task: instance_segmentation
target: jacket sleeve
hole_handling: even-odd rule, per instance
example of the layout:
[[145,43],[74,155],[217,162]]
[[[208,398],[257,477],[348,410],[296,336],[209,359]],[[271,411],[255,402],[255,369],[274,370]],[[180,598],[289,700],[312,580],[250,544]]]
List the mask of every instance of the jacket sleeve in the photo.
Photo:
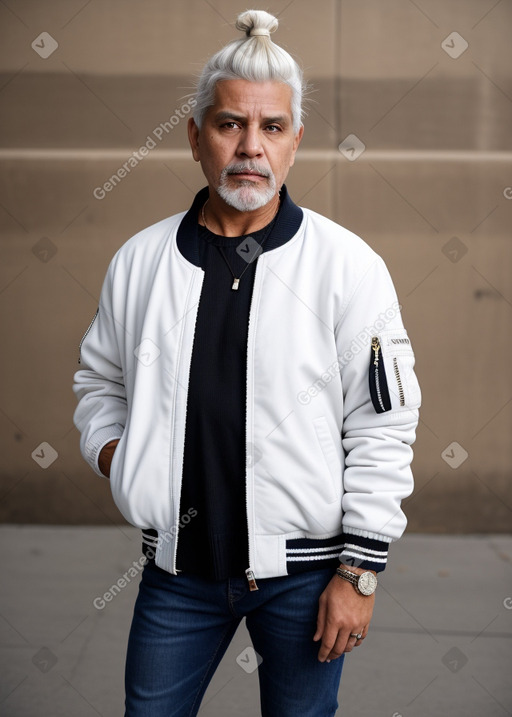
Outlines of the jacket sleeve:
[[385,569],[389,544],[402,536],[407,522],[400,503],[413,491],[413,479],[410,465],[413,457],[412,447],[419,417],[421,395],[414,369],[414,356],[410,341],[402,322],[399,303],[390,275],[382,259],[376,256],[360,281],[335,327],[335,335],[344,399],[342,442],[345,455],[344,492],[342,500],[344,547],[339,557],[341,562],[379,572]]
[[74,423],[81,434],[80,445],[82,455],[98,475],[104,477],[98,466],[98,458],[102,448],[110,441],[121,438],[126,424],[127,408],[126,393],[119,349],[119,332],[124,330],[114,318],[113,295],[113,278],[115,263],[115,257],[109,267],[102,288],[98,310],[80,345],[80,369],[74,375],[73,391],[79,401],[74,414]]

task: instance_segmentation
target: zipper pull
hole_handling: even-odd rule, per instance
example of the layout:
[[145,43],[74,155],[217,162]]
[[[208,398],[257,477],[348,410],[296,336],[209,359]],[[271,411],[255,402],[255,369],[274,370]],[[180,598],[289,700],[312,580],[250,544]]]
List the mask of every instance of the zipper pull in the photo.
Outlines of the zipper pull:
[[248,568],[245,572],[249,585],[250,591],[254,591],[259,589],[257,585],[254,573],[252,569]]
[[372,348],[375,354],[374,363],[375,366],[378,366],[379,360],[379,355],[380,345],[379,338],[377,337],[373,337],[372,340]]

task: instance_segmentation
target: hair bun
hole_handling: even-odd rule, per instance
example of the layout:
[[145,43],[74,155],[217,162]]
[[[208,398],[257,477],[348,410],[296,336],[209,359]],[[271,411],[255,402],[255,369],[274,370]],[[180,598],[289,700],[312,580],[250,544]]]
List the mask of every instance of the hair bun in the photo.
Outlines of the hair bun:
[[247,10],[239,15],[236,22],[236,28],[244,32],[247,37],[261,36],[270,37],[270,34],[276,30],[278,26],[278,19],[265,11],[253,10]]

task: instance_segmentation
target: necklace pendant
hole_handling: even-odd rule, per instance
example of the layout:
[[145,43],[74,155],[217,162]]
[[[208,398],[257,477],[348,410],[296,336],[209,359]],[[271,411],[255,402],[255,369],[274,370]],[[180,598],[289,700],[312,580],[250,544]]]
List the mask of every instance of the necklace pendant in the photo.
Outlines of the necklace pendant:
[[240,280],[239,278],[234,278],[234,280],[232,286],[232,290],[238,290],[239,286]]

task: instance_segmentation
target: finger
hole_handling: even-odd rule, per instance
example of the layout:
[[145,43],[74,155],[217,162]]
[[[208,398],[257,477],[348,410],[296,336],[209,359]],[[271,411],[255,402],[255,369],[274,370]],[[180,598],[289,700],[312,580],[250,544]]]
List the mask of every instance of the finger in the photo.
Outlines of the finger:
[[362,634],[362,636],[360,639],[356,639],[355,645],[353,646],[357,647],[360,646],[368,633],[368,626],[365,626],[362,630],[358,631],[357,635],[358,634]]
[[343,653],[352,649],[354,641],[354,639],[350,637],[350,634],[348,630],[340,630],[335,643],[331,649],[331,651],[328,656],[328,661],[333,660],[339,658]]
[[357,638],[357,634],[358,635],[363,633],[363,629],[359,630],[354,629],[349,633],[347,637],[347,641],[343,652],[348,653],[346,652],[351,652],[354,647],[360,645],[362,640]]
[[330,655],[333,643],[328,641],[324,632],[322,640],[321,646],[318,653],[318,660],[321,662],[330,661]]
[[324,631],[325,625],[325,621],[326,611],[324,603],[320,601],[317,619],[317,628],[312,640],[317,641],[322,637]]
[[344,653],[348,653],[352,651],[352,649],[356,646],[356,642],[357,642],[356,638],[350,637],[349,638],[346,643],[345,647],[343,651]]
[[[327,657],[326,661],[329,662],[341,656],[341,654],[351,652],[353,648],[360,645],[368,632],[368,625],[363,628],[349,632],[348,630],[339,632],[336,641]],[[358,640],[355,636],[357,634],[362,634],[362,638]]]
[[319,661],[323,662],[331,658],[328,658],[336,642],[338,634],[338,630],[334,626],[330,626],[326,622],[325,628],[322,635],[322,641],[321,646],[319,650],[318,657]]

